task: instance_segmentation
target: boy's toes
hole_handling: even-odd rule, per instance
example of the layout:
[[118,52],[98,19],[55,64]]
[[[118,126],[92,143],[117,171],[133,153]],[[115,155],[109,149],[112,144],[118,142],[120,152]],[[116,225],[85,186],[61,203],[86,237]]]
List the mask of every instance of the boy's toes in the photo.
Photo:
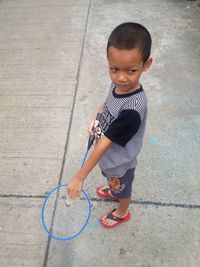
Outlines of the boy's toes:
[[103,215],[100,219],[100,220],[105,221],[106,221],[106,219],[107,215]]

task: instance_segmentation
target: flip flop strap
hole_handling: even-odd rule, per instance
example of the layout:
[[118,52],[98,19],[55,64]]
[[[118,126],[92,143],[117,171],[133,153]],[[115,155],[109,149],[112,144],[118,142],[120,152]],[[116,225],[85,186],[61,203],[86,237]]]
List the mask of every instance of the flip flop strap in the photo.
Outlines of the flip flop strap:
[[102,192],[107,193],[110,191],[110,187],[104,189],[100,189]]
[[117,209],[115,209],[107,215],[106,219],[110,219],[114,221],[119,222],[123,220],[124,220],[124,218],[120,218],[118,217],[113,215],[113,212]]

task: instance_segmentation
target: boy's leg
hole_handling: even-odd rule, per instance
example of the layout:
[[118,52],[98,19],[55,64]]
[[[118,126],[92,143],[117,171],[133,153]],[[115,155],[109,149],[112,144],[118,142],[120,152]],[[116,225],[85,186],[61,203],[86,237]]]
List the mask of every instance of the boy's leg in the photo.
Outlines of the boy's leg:
[[107,226],[111,227],[118,224],[117,221],[124,218],[127,220],[127,218],[130,218],[130,213],[128,212],[128,208],[131,201],[132,185],[132,184],[134,177],[134,173],[135,169],[131,169],[126,172],[124,176],[119,178],[115,177],[109,177],[108,179],[108,183],[110,187],[112,195],[113,196],[119,200],[119,204],[118,207],[109,214],[105,215],[101,217],[101,224],[103,224],[103,226]]
[[129,205],[131,202],[131,195],[130,197],[122,199],[119,199],[119,205],[117,209],[116,210],[116,214],[118,214],[120,218],[121,217],[125,217],[123,216],[127,215]]

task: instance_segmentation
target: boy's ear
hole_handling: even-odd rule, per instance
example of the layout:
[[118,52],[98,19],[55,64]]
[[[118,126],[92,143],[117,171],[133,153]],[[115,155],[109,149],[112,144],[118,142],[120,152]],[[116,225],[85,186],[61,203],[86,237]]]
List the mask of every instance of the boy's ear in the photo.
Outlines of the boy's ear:
[[152,57],[149,57],[145,62],[143,68],[143,72],[146,72],[149,68],[151,65],[153,61]]

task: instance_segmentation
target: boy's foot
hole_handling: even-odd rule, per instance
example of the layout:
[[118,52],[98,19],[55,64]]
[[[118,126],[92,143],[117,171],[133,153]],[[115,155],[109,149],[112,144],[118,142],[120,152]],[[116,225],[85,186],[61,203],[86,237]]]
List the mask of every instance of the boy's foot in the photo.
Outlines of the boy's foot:
[[130,212],[128,210],[128,212],[125,216],[121,217],[117,216],[116,209],[113,210],[109,213],[105,215],[103,215],[100,219],[100,223],[103,227],[108,228],[112,228],[120,224],[129,220],[130,220],[131,216]]
[[109,198],[116,200],[118,199],[116,198],[113,196],[112,196],[110,188],[108,185],[102,185],[100,186],[96,189],[96,192],[97,196],[98,196],[105,199],[111,199]]

